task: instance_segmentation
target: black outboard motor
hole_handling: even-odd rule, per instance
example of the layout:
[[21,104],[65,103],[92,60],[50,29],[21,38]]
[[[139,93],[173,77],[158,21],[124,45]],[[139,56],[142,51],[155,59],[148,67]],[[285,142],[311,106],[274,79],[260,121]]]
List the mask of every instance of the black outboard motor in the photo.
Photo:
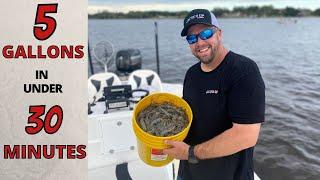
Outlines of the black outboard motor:
[[121,72],[122,73],[128,74],[135,70],[140,69],[141,69],[142,65],[142,57],[140,51],[137,49],[125,49],[117,52],[116,57],[116,65],[117,71]]

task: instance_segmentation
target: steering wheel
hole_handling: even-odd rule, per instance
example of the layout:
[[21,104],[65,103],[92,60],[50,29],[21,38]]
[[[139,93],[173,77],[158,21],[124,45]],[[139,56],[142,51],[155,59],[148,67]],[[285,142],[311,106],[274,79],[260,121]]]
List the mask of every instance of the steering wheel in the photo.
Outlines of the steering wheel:
[[[131,91],[131,99],[129,101],[133,103],[137,103],[142,99],[148,95],[149,95],[149,90],[143,89],[135,89]],[[137,96],[134,96],[134,92],[136,95],[138,91],[139,92]]]

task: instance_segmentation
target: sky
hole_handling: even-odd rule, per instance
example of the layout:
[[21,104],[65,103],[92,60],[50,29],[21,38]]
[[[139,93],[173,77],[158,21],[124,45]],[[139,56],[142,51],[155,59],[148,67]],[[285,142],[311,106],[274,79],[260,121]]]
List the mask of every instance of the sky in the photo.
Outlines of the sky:
[[276,8],[284,8],[288,6],[296,8],[305,8],[313,10],[319,8],[320,8],[320,0],[204,0],[200,1],[192,0],[88,0],[88,10],[89,14],[90,14],[105,10],[112,12],[118,12],[141,11],[159,10],[164,11],[178,11],[185,10],[189,11],[196,8],[205,8],[212,9],[218,7],[231,9],[236,6],[245,6],[256,5],[260,6],[267,5],[272,5]]

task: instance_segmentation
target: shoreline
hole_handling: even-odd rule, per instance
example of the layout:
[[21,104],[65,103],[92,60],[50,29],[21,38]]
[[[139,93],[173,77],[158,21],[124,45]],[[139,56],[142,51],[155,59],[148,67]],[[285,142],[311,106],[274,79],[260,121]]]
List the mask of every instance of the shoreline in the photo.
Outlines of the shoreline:
[[[293,17],[276,16],[270,17],[251,17],[248,16],[244,17],[219,17],[219,19],[293,19],[310,18],[320,18],[320,16],[311,16]],[[160,17],[155,18],[149,17],[151,18],[92,18],[88,17],[89,20],[158,20],[175,19],[182,19],[184,18],[176,17],[164,17],[158,18]]]

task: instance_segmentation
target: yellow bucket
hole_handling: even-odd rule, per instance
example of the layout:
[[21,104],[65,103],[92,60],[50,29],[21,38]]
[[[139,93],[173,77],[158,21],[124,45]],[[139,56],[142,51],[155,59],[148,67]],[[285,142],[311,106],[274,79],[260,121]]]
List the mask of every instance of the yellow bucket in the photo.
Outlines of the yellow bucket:
[[[187,135],[191,125],[193,117],[192,111],[188,103],[181,98],[175,95],[167,93],[154,93],[142,99],[136,106],[133,113],[133,129],[135,134],[137,138],[138,152],[141,160],[143,160],[146,164],[157,167],[163,166],[169,163],[174,159],[171,157],[162,153],[163,149],[168,148],[168,146],[163,141],[168,139],[178,141],[183,141]],[[146,132],[140,128],[137,122],[137,117],[140,112],[152,103],[163,103],[166,102],[170,102],[176,106],[181,107],[185,110],[189,121],[188,126],[181,132],[175,135],[166,137],[162,137],[154,136]]]

